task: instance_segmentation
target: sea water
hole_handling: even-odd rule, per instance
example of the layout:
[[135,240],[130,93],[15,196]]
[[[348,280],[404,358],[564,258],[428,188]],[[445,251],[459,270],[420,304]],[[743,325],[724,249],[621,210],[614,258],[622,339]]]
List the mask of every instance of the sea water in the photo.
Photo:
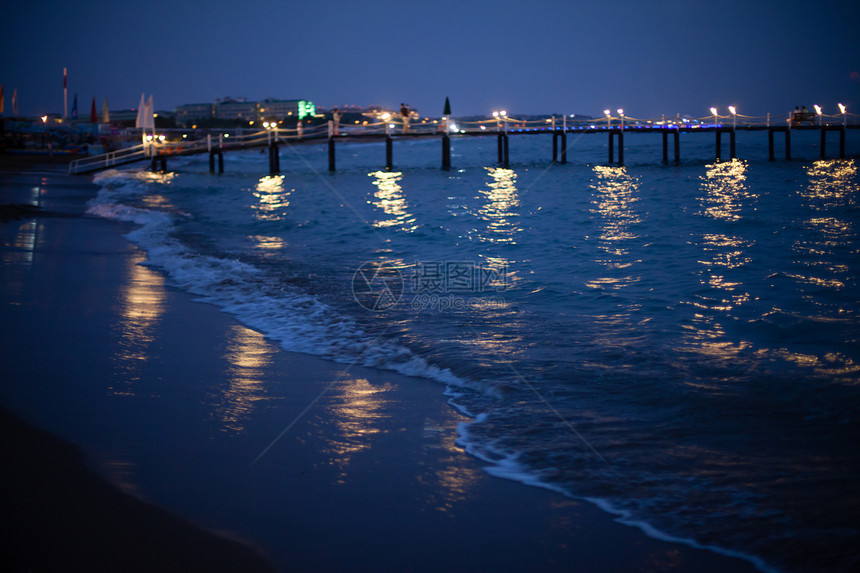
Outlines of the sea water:
[[[138,223],[129,237],[174,284],[218,306],[289,350],[438,380],[453,405],[473,419],[459,429],[459,444],[470,454],[485,460],[491,473],[590,500],[650,534],[746,556],[763,569],[846,570],[858,566],[860,491],[855,485],[860,468],[860,328],[858,170],[856,159],[820,159],[816,132],[793,135],[792,161],[768,161],[766,133],[740,133],[736,160],[715,161],[713,133],[681,136],[681,165],[663,165],[658,136],[629,134],[625,140],[625,165],[607,164],[606,136],[568,135],[568,164],[552,164],[549,136],[510,136],[511,167],[497,166],[495,137],[453,139],[451,171],[442,171],[439,140],[396,141],[393,170],[385,170],[382,143],[337,143],[337,172],[329,173],[325,145],[282,145],[280,175],[268,175],[268,155],[252,151],[225,154],[225,174],[209,174],[206,157],[170,160],[171,173],[157,174],[131,169],[98,175],[102,189],[90,212]],[[856,155],[859,141],[848,132],[848,156]]]

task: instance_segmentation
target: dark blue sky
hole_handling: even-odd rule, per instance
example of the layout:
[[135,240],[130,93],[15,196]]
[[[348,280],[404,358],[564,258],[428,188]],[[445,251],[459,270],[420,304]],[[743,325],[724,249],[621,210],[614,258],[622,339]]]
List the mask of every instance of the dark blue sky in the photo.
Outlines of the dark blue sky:
[[10,0],[4,8],[0,74],[9,113],[13,88],[17,88],[21,114],[62,112],[62,68],[69,69],[69,102],[77,92],[82,114],[95,96],[99,107],[106,96],[112,109],[137,107],[141,92],[153,93],[157,109],[170,109],[181,103],[210,102],[219,97],[309,99],[322,106],[378,104],[393,107],[404,101],[425,114],[440,115],[445,97],[450,96],[454,115],[485,114],[504,108],[512,115],[528,113],[581,113],[599,116],[604,108],[622,108],[633,118],[681,114],[706,116],[709,107],[734,105],[745,115],[783,114],[796,105],[822,104],[826,113],[836,113],[836,102],[844,102],[854,114],[860,111],[860,1],[822,0],[816,3],[791,0],[605,0],[601,1],[541,0],[436,0],[424,2],[318,0],[310,1],[144,1],[107,0],[60,2]]

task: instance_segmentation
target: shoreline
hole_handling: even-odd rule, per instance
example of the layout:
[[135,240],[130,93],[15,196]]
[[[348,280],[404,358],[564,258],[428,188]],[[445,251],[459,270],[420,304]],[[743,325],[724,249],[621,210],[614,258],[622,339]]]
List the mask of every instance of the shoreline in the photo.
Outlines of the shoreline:
[[[441,384],[381,371],[326,362],[320,358],[283,351],[225,313],[169,286],[160,273],[139,265],[144,255],[121,236],[133,226],[81,215],[89,180],[58,175],[40,179],[40,205],[65,217],[28,217],[3,224],[5,262],[13,267],[2,285],[3,317],[16,327],[16,340],[7,340],[2,358],[12,368],[0,405],[82,447],[93,465],[113,483],[209,529],[232,531],[252,540],[280,569],[349,571],[358,570],[584,570],[754,570],[749,562],[654,539],[586,502],[486,474],[483,463],[454,445],[457,425],[467,419],[447,405]],[[33,245],[8,240],[11,226],[33,227]],[[27,203],[27,196],[6,200],[11,180],[28,177],[2,174],[3,203]],[[256,463],[252,462],[289,424],[296,424]],[[51,381],[70,377],[76,389]],[[33,389],[12,389],[34,380]],[[50,286],[64,280],[62,294]],[[99,345],[76,344],[81,337]]]

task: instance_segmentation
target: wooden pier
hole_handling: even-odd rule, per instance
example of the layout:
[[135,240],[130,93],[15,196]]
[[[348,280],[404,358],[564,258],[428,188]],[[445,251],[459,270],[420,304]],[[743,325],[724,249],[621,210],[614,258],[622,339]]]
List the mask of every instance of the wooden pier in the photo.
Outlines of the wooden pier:
[[737,124],[736,119],[729,124],[718,122],[707,123],[699,120],[681,122],[623,121],[613,123],[612,118],[579,122],[558,121],[554,118],[536,122],[490,119],[453,125],[441,121],[416,123],[408,131],[389,123],[334,128],[332,124],[302,130],[270,129],[252,132],[224,131],[202,133],[197,130],[183,132],[181,140],[158,143],[146,142],[132,148],[73,161],[68,168],[70,173],[86,173],[140,160],[151,160],[152,171],[167,171],[168,158],[208,153],[210,173],[224,173],[223,155],[227,152],[265,147],[269,151],[269,173],[280,173],[280,146],[285,145],[328,144],[328,171],[335,171],[338,143],[354,141],[385,141],[385,169],[394,169],[394,145],[396,141],[420,138],[438,139],[441,143],[441,169],[451,169],[451,138],[480,137],[497,137],[497,164],[507,167],[511,164],[509,138],[515,136],[552,136],[552,162],[563,164],[568,162],[569,150],[567,140],[569,135],[607,136],[608,163],[622,165],[624,161],[624,138],[633,136],[660,135],[662,142],[662,164],[670,164],[670,146],[674,165],[681,162],[681,133],[713,133],[715,140],[715,161],[723,161],[723,137],[729,139],[728,159],[736,159],[736,140],[743,132],[768,131],[768,158],[776,160],[775,134],[783,134],[785,160],[791,161],[791,134],[795,131],[820,131],[820,158],[827,158],[827,136],[831,131],[838,134],[838,158],[846,158],[846,131],[860,128],[860,122],[847,122],[847,116],[828,116],[842,121],[825,123],[821,117],[819,125],[792,126],[788,123],[777,125],[754,123]]

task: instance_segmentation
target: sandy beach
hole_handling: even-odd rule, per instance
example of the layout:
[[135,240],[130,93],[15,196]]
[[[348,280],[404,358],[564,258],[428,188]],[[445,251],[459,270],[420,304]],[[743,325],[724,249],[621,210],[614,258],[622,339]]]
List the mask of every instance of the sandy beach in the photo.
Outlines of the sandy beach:
[[590,503],[492,476],[456,445],[457,425],[468,420],[448,405],[441,384],[284,351],[230,316],[171,286],[159,271],[142,265],[146,255],[122,237],[132,226],[85,215],[86,202],[97,190],[88,178],[66,176],[55,166],[3,157],[0,178],[2,265],[0,288],[3,379],[0,395],[7,467],[2,501],[5,516],[2,554],[14,571],[76,569],[90,570],[277,571],[753,571],[747,561],[648,537],[638,528],[622,525]]

